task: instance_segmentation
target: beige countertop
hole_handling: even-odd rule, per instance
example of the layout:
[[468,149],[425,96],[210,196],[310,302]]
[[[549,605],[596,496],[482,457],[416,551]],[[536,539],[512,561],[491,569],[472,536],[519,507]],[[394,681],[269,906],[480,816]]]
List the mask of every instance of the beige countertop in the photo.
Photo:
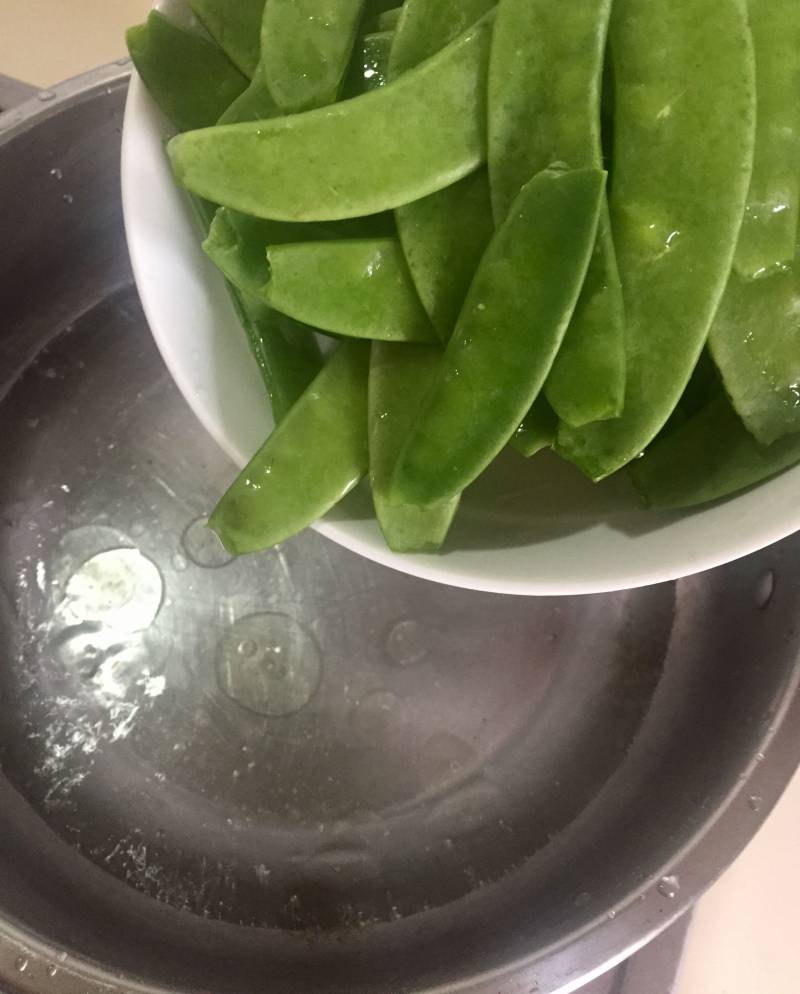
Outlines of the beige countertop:
[[144,19],[152,0],[0,0],[0,73],[43,87],[49,86],[82,72],[121,57],[125,53],[124,32],[127,27]]

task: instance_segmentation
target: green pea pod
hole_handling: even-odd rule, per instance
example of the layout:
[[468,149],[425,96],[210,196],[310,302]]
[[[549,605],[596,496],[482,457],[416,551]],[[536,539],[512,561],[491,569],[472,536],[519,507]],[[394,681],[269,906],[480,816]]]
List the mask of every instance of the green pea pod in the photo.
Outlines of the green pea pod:
[[514,434],[542,388],[571,319],[592,254],[605,184],[605,173],[595,170],[564,172],[548,170],[537,175],[522,190],[509,215],[491,243],[475,277],[454,334],[446,351],[436,382],[426,398],[396,467],[391,498],[398,503],[433,504],[460,493],[484,470]]
[[366,339],[402,342],[432,342],[437,338],[414,288],[397,239],[365,239],[296,244],[272,245],[267,250],[270,278],[262,294],[272,307],[305,323],[333,334]]
[[339,95],[356,39],[365,0],[267,0],[262,25],[261,56],[269,89],[277,105],[286,115],[333,104]]
[[[531,175],[558,161],[572,168],[602,168],[601,97],[611,0],[593,0],[563,5],[547,0],[500,0],[496,20],[489,74],[489,167],[495,218],[504,219],[515,197]],[[579,306],[544,390],[550,403],[562,419],[574,427],[619,416],[623,408],[625,387],[625,336],[623,299],[607,208],[603,209],[596,248]]]
[[377,213],[411,202],[452,184],[477,169],[486,156],[484,100],[491,25],[482,22],[419,68],[403,76],[395,84],[333,106],[290,117],[207,129],[176,137],[168,147],[177,179],[190,191],[221,204],[257,216],[290,221],[335,220]]
[[272,309],[258,299],[246,294],[233,291],[232,297],[236,311],[248,337],[254,357],[258,364],[267,391],[276,425],[284,419],[298,399],[318,374],[322,366],[321,352],[311,330]]
[[395,33],[388,31],[381,32],[369,33],[361,37],[357,43],[349,75],[343,90],[343,99],[349,99],[380,88],[385,85],[387,78],[388,62]]
[[254,75],[259,60],[261,39],[260,33],[265,0],[189,0],[190,7],[212,36],[238,68],[250,78]]
[[247,80],[217,46],[200,35],[174,23],[157,11],[152,11],[145,24],[128,29],[126,39],[130,56],[143,82],[162,110],[180,131],[205,128],[215,123],[223,112],[247,88]]
[[753,176],[735,261],[736,269],[745,278],[761,277],[794,258],[800,208],[800,4],[795,0],[747,0],[756,58],[758,115]]
[[388,545],[395,552],[434,552],[443,544],[459,504],[458,497],[430,507],[391,504],[388,498],[391,477],[400,451],[409,434],[422,398],[435,381],[442,355],[441,348],[425,345],[403,345],[376,342],[372,344],[369,389],[369,428],[370,478],[377,517]]
[[497,0],[405,0],[396,28],[396,36],[390,60],[389,71],[390,78],[394,79],[414,68],[435,55],[448,44],[470,29],[496,6]]
[[[437,193],[398,209],[396,213],[398,233],[419,295],[443,343],[449,339],[478,264],[494,231],[487,174],[481,171]],[[390,79],[408,71],[434,55],[485,16],[494,6],[495,0],[408,0],[402,10],[390,56]]]
[[624,414],[618,419],[575,429],[561,424],[557,450],[594,479],[602,479],[634,459],[650,444],[670,417],[684,390],[703,348],[729,275],[749,185],[755,130],[754,61],[750,34],[741,0],[654,0],[644,5],[638,0],[616,0],[612,13],[611,44],[616,85],[616,147],[611,204],[612,221],[626,303],[627,382]]
[[221,125],[243,123],[281,116],[281,111],[275,103],[266,84],[263,68],[260,64],[256,69],[250,84],[246,90],[227,108],[217,123]]
[[762,444],[767,445],[788,434],[800,432],[800,311],[800,260],[783,270],[758,280],[745,280],[734,270],[711,330],[709,346],[734,407],[746,426]]
[[721,395],[691,419],[648,450],[644,457],[632,464],[631,471],[635,485],[650,506],[662,510],[688,508],[724,498],[768,479],[800,462],[800,435],[789,436],[767,447],[761,446],[744,426],[725,397]]
[[[261,300],[238,291],[229,281],[228,286],[234,308],[247,335],[251,351],[259,367],[276,421],[280,420],[319,371],[322,364],[321,354],[315,336],[291,320],[269,309]],[[182,62],[197,37],[170,23],[164,24],[160,15],[152,14],[147,25],[135,30],[135,48],[153,98],[167,116],[174,115],[175,123],[192,117],[197,124],[211,124],[217,109],[213,104],[205,107],[203,122],[198,108],[195,77]],[[205,232],[214,227],[216,206],[198,198],[191,198],[201,229]],[[211,91],[219,90],[214,65],[225,79],[231,70],[228,61],[223,56],[224,61],[210,60],[204,64],[208,74],[203,84]],[[155,47],[149,43],[153,24],[157,40]],[[150,72],[150,60],[156,54],[158,61],[154,71]],[[265,255],[261,249],[262,265],[266,271]],[[203,54],[208,43],[201,39]],[[165,67],[173,67],[169,73]]]
[[223,498],[210,519],[210,524],[231,553],[240,555],[271,547],[295,535],[322,516],[356,486],[368,468],[367,400],[368,393],[369,345],[362,342],[344,342]]
[[396,211],[397,227],[408,265],[421,300],[443,343],[449,339],[479,263],[494,231],[486,170],[481,170],[448,188]]
[[556,438],[558,426],[558,418],[544,396],[540,395],[535,401],[516,432],[512,441],[513,447],[528,459],[543,450],[552,446]]
[[402,11],[402,6],[398,6],[383,12],[378,16],[377,23],[378,32],[393,32],[397,27]]

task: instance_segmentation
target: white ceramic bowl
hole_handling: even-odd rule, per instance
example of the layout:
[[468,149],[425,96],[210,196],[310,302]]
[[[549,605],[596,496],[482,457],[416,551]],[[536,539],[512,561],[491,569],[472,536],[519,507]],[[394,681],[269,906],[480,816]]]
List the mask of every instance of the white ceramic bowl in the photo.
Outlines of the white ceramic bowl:
[[[800,467],[733,499],[684,514],[659,515],[641,509],[624,475],[596,487],[549,453],[529,461],[509,452],[467,495],[445,552],[438,555],[399,556],[389,551],[364,501],[351,501],[314,526],[319,533],[365,557],[404,572],[446,584],[506,594],[549,595],[595,593],[671,580],[717,566],[762,548],[800,529]],[[239,466],[245,466],[273,426],[260,377],[234,313],[223,280],[201,250],[199,233],[187,200],[172,179],[163,144],[171,129],[134,73],[129,95],[123,137],[122,168],[123,200],[128,242],[137,285],[152,332],[172,376],[202,424]],[[183,4],[171,0],[162,6],[180,15]]]

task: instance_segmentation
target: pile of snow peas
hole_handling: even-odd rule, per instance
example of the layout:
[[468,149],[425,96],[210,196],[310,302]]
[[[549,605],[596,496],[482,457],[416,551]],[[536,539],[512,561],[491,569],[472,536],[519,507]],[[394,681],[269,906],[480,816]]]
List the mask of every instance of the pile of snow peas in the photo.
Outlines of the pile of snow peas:
[[628,470],[648,505],[680,509],[723,498],[800,462],[800,4],[795,0],[596,0],[366,0],[189,0],[197,23],[179,25],[157,12],[127,34],[130,53],[143,82],[178,132],[167,147],[175,178],[192,197],[206,234],[204,249],[225,276],[271,400],[277,427],[222,500],[210,521],[230,551],[240,555],[273,546],[313,523],[366,478],[386,541],[395,552],[436,551],[445,540],[463,493],[508,445],[526,459],[549,447],[596,481]]

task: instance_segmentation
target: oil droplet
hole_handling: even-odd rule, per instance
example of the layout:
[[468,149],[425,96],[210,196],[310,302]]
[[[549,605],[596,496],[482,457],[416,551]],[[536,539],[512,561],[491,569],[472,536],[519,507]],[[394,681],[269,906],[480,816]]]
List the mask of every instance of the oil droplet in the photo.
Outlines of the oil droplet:
[[769,570],[762,575],[757,582],[755,595],[756,605],[759,610],[763,610],[768,606],[772,599],[774,594],[776,578],[774,572]]
[[680,891],[680,883],[677,876],[669,875],[661,878],[657,886],[658,892],[664,897],[671,900],[676,898]]
[[748,805],[752,811],[756,813],[760,811],[763,805],[763,798],[757,795],[751,795],[748,799]]
[[50,978],[54,978],[58,972],[58,967],[52,964],[47,967],[47,973]]
[[50,176],[55,180],[60,182],[63,178],[63,171],[59,168],[54,168],[50,170]]
[[321,677],[322,665],[320,649],[314,639],[294,619],[282,614],[265,613],[247,616],[236,621],[220,643],[217,664],[218,681],[224,693],[243,708],[267,717],[278,717],[292,714],[302,709],[316,692]]
[[37,93],[38,99],[42,102],[49,102],[55,99],[56,95],[55,92],[48,90],[44,90]]
[[226,566],[232,562],[234,557],[227,552],[218,537],[208,526],[208,520],[205,516],[192,522],[185,530],[182,541],[185,553],[192,562],[203,568],[215,569]]
[[397,622],[391,629],[386,640],[386,649],[391,660],[397,665],[403,667],[419,663],[425,659],[428,653],[428,648],[426,634],[419,622],[412,619],[408,619]]
[[179,553],[176,553],[172,558],[171,562],[174,570],[177,572],[184,572],[188,567],[188,563],[185,557]]
[[62,201],[66,204],[71,206],[74,202],[74,197],[71,193],[67,193],[62,196]]
[[19,973],[24,973],[28,969],[29,963],[28,957],[21,956],[16,959],[15,963],[15,967]]

